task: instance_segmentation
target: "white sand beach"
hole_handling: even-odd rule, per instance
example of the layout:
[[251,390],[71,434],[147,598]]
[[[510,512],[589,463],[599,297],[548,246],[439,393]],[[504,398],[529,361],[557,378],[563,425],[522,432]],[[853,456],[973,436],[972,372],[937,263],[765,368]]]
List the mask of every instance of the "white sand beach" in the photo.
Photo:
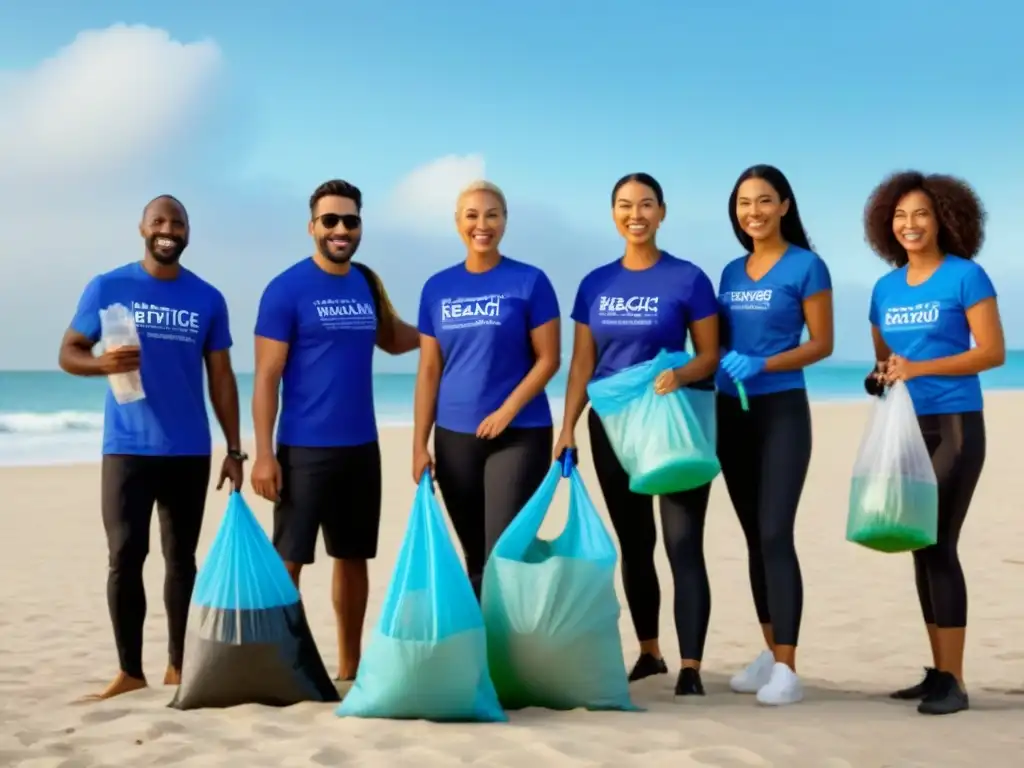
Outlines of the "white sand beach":
[[[814,458],[798,521],[798,543],[805,585],[805,609],[798,665],[808,690],[803,704],[771,710],[728,691],[727,678],[759,652],[761,640],[748,588],[745,545],[721,480],[716,480],[705,540],[714,602],[704,668],[707,697],[673,701],[674,673],[634,685],[634,698],[647,712],[617,713],[522,711],[502,725],[449,725],[336,718],[333,705],[300,705],[286,709],[246,706],[227,710],[181,712],[167,708],[174,690],[159,686],[99,703],[72,705],[74,699],[102,688],[117,669],[105,598],[106,547],[100,519],[98,465],[0,470],[5,497],[0,556],[0,766],[67,768],[167,766],[362,766],[386,768],[470,765],[498,767],[673,766],[856,768],[1021,765],[1024,745],[1024,492],[1024,394],[992,394],[987,397],[988,459],[960,544],[971,597],[966,675],[973,709],[955,716],[931,718],[885,696],[889,690],[916,682],[929,658],[914,587],[910,556],[874,554],[844,541],[849,476],[868,405],[814,405]],[[368,636],[376,619],[415,491],[410,475],[410,431],[392,428],[382,433],[386,485],[380,555],[372,565]],[[328,567],[321,551],[319,562],[304,572],[303,592],[310,623],[329,671],[337,667]],[[163,568],[155,523],[146,575],[149,604],[145,654],[148,677],[159,683],[166,661],[166,631],[161,594]],[[659,551],[662,580],[662,646],[670,660],[676,656],[667,562]],[[225,504],[226,492],[210,492],[200,559],[215,535]],[[626,662],[631,664],[638,648],[624,605],[621,624]],[[245,495],[268,531],[271,508],[248,491]],[[601,500],[585,448],[582,471],[596,503]],[[557,504],[545,532],[556,533],[565,513]]]

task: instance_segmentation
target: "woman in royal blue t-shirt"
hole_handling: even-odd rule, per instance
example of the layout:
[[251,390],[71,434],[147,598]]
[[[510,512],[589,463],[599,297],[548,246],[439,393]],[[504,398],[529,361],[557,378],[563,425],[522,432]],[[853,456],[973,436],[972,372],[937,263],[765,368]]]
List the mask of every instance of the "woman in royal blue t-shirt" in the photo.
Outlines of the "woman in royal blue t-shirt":
[[[498,250],[507,221],[507,201],[498,187],[488,182],[476,182],[461,192],[456,205],[456,226],[468,249],[465,260],[432,276],[423,287],[419,311],[420,353],[414,408],[413,478],[417,483],[431,467],[465,555],[467,570],[478,596],[486,559],[500,535],[541,484],[551,466],[552,418],[544,389],[560,366],[560,325],[558,300],[547,276],[538,268],[506,257]],[[427,445],[433,428],[436,466]]]
[[895,699],[920,700],[919,711],[925,714],[949,714],[969,708],[963,677],[963,659],[967,612],[967,590],[957,551],[959,535],[984,464],[986,443],[980,372],[1003,365],[1006,349],[994,286],[982,267],[974,262],[984,240],[984,215],[981,203],[967,183],[949,176],[904,172],[889,177],[873,192],[865,211],[866,236],[874,251],[895,269],[877,281],[870,304],[870,321],[877,363],[876,371],[866,382],[871,394],[881,394],[885,385],[905,380],[938,480],[938,543],[913,552],[918,596],[931,647],[932,662],[922,683],[892,693]]
[[[794,668],[803,601],[802,579],[794,541],[795,519],[811,455],[811,421],[803,369],[831,355],[833,344],[833,316],[830,272],[822,259],[813,252],[800,218],[792,188],[784,175],[773,166],[757,165],[742,172],[729,199],[729,214],[735,235],[746,253],[725,266],[719,286],[723,356],[717,378],[718,454],[726,486],[746,539],[751,587],[757,615],[767,647],[748,667],[730,679],[734,692],[755,693],[761,704],[780,705],[801,701],[804,691]],[[749,398],[749,412],[743,411],[736,382],[741,382]],[[810,338],[802,342],[805,327]]]
[[[664,395],[682,386],[712,386],[710,378],[718,363],[718,308],[712,284],[700,267],[659,249],[654,236],[666,213],[662,188],[651,175],[640,173],[624,177],[612,188],[612,216],[625,243],[624,256],[589,273],[580,284],[572,312],[575,328],[573,355],[567,388],[563,426],[555,454],[575,446],[574,429],[587,404],[587,383],[655,357],[660,350],[683,351],[689,334],[696,356],[681,368],[663,373],[655,382],[655,391]],[[642,652],[629,675],[631,682],[668,671],[659,646],[660,589],[654,563],[656,536],[652,497],[631,492],[627,475],[614,452],[598,416],[591,409],[588,424],[594,466],[610,518],[620,544],[624,591]],[[682,666],[676,684],[676,695],[704,694],[699,672],[710,615],[710,592],[703,551],[703,531],[711,484],[659,498],[664,541],[675,585],[675,620]]]

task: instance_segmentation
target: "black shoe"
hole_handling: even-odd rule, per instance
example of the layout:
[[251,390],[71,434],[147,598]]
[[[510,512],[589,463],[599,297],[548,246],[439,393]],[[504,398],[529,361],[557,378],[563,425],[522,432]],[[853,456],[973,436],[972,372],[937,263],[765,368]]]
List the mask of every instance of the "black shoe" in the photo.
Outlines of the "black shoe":
[[664,659],[659,659],[648,653],[642,653],[638,659],[629,675],[628,682],[635,682],[656,674],[667,674],[668,670]]
[[918,712],[922,714],[937,715],[951,714],[969,709],[969,699],[967,693],[962,689],[954,676],[948,672],[938,671],[936,675],[936,681],[932,690],[918,706]]
[[675,687],[675,696],[697,695],[701,696],[705,695],[699,671],[693,668],[688,667],[684,667],[680,670]]
[[899,690],[890,694],[890,698],[898,700],[922,700],[930,694],[935,688],[939,673],[935,668],[929,667],[925,667],[925,678],[919,683],[911,687]]

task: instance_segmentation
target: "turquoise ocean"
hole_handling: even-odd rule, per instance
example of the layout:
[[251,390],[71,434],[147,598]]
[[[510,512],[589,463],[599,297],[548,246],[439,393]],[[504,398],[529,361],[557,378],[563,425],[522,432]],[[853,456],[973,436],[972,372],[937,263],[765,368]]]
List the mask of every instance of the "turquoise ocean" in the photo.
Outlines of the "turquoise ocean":
[[[30,465],[93,461],[99,459],[106,380],[76,378],[59,371],[0,371],[0,465]],[[862,381],[871,363],[825,362],[807,370],[808,392],[813,401],[853,401],[866,399]],[[374,378],[376,412],[380,426],[411,425],[415,375],[410,373],[377,373]],[[1008,353],[1006,365],[982,375],[983,385],[987,391],[1024,389],[1024,350]],[[251,413],[252,374],[240,373],[238,377],[242,407],[243,434],[251,435]],[[566,378],[562,373],[551,382],[548,391],[556,417],[560,414]],[[220,440],[219,429],[210,416],[216,445]]]

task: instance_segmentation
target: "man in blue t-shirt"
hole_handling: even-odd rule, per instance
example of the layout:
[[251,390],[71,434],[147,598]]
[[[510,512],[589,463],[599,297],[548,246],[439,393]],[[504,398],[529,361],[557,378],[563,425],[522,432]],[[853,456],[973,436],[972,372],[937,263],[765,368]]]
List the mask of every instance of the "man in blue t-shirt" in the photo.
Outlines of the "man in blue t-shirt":
[[[229,353],[232,344],[226,302],[218,290],[178,263],[189,241],[188,215],[181,203],[171,196],[161,196],[147,204],[139,229],[146,245],[144,258],[95,277],[86,287],[60,348],[60,368],[73,375],[111,377],[105,408],[101,489],[103,522],[109,546],[107,595],[121,671],[103,691],[87,698],[103,699],[147,686],[142,664],[143,629],[146,607],[142,573],[148,552],[153,506],[158,510],[166,572],[164,594],[169,630],[169,662],[163,683],[176,686],[180,681],[186,622],[196,571],[196,554],[211,471],[211,438],[204,394],[203,370],[205,365],[212,404],[227,441],[228,452],[221,469],[218,490],[228,478],[236,490],[242,485],[244,455],[240,447],[238,391]],[[114,334],[114,317],[122,312],[121,332]],[[102,340],[104,349],[98,357],[92,350]]]
[[[381,506],[381,465],[373,398],[372,361],[375,346],[395,355],[418,349],[419,331],[398,318],[378,277],[365,265],[351,261],[361,241],[361,190],[346,182],[334,179],[323,184],[311,195],[308,231],[314,240],[315,251],[274,278],[262,294],[255,329],[255,374],[253,413],[257,455],[250,478],[257,494],[275,503],[273,541],[297,586],[303,565],[313,563],[319,529],[323,530],[326,553],[334,559],[333,588],[339,640],[339,680],[353,680],[359,663],[362,630],[368,596],[368,560],[376,556]],[[275,454],[273,435],[280,386],[281,409]]]

